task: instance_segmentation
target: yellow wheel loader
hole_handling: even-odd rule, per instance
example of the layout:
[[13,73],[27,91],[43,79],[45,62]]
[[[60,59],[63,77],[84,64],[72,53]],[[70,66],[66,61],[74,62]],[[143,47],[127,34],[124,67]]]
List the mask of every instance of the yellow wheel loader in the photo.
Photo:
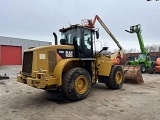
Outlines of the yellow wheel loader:
[[[114,42],[119,46],[120,50],[118,53],[108,56],[101,54],[101,52],[107,50],[109,47],[103,47],[102,51],[96,52],[92,49],[95,42],[99,37],[99,33],[97,29],[93,26],[94,20],[91,24],[91,20],[87,20],[88,22],[84,24],[80,25],[79,24],[68,26],[70,27],[60,29],[61,34],[60,45],[57,45],[57,37],[55,33],[53,34],[55,37],[55,41],[56,45],[44,46],[33,48],[28,49],[24,51],[23,57],[23,61],[22,70],[17,77],[17,81],[28,85],[36,88],[43,89],[47,91],[53,90],[54,91],[61,90],[64,95],[71,101],[78,101],[86,98],[90,91],[91,85],[97,82],[104,83],[108,88],[113,89],[119,89],[122,87],[124,80],[124,72],[121,65],[116,65],[116,62],[113,62],[113,56],[117,55],[117,57],[121,56],[121,47],[117,41]],[[105,25],[102,25],[108,30],[110,37],[114,37]]]

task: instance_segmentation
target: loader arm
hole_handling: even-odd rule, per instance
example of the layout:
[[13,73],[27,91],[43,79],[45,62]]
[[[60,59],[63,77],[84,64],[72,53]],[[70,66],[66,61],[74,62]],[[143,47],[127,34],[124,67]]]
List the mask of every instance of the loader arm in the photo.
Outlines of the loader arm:
[[[125,82],[140,84],[144,82],[142,76],[142,75],[140,71],[140,67],[139,66],[133,67],[135,66],[128,66],[122,65],[123,71],[125,71]],[[100,16],[96,15],[91,25],[92,25],[93,28],[96,21],[97,19],[98,21],[105,30],[110,36],[117,45],[119,47],[119,51],[111,55],[111,59],[114,64],[120,64],[120,58],[122,58],[123,57],[122,48],[118,41],[116,39],[107,27],[99,17]],[[143,49],[144,43],[143,45],[143,41],[139,41],[142,43],[139,43],[143,46],[141,46]],[[140,35],[142,34],[138,34],[139,38],[142,40]]]
[[[120,62],[120,58],[122,58],[123,57],[122,48],[121,46],[114,36],[107,27],[104,23],[97,14],[92,22],[92,20],[88,20],[88,24],[87,27],[95,28],[95,25],[94,27],[96,20],[97,20],[113,40],[119,48],[119,50],[115,53],[111,54],[110,57],[112,61],[114,64],[118,64],[119,66]],[[140,84],[144,82],[143,81],[142,75],[140,70],[140,66],[131,66],[121,65],[123,69],[125,76],[125,82]],[[143,49],[143,40],[141,44]],[[139,34],[139,38],[141,37]],[[130,32],[129,30],[128,32]]]
[[108,28],[100,18],[97,14],[91,24],[91,25],[93,28],[97,19],[98,21],[105,30],[113,40],[119,48],[121,51],[122,49],[122,47],[121,46],[114,36],[110,31]]

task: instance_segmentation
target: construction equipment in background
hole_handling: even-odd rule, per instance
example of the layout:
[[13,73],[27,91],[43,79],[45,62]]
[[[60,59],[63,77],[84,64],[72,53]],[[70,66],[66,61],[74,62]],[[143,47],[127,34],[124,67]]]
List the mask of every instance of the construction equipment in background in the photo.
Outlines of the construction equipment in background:
[[[146,0],[149,1],[153,1],[151,0]],[[160,0],[155,0],[158,1]]]
[[[92,22],[92,20],[88,20],[88,23],[90,24],[86,25],[86,26],[91,28],[95,26],[95,23],[97,19],[98,21],[105,30],[110,36],[116,44],[118,46],[119,50],[116,52],[110,55],[110,57],[113,63],[117,65],[121,64],[120,63],[120,58],[124,57],[123,56],[123,51],[121,46],[114,36],[103,22],[97,14]],[[126,65],[124,66],[121,65],[123,69],[125,78],[125,81],[123,82],[128,83],[132,83],[139,84],[144,83],[143,78],[141,72],[141,68],[137,66]]]
[[[85,24],[80,25],[78,24],[68,26],[70,27],[60,29],[61,35],[60,45],[53,45],[33,48],[25,50],[23,56],[23,61],[22,70],[17,77],[17,81],[28,85],[36,88],[43,89],[47,91],[52,91],[50,90],[56,91],[61,90],[64,95],[71,101],[77,101],[82,100],[86,98],[90,91],[91,85],[97,82],[104,83],[108,88],[113,89],[119,89],[122,87],[124,80],[124,71],[120,65],[115,65],[110,56],[106,56],[100,53],[108,49],[108,47],[103,47],[101,51],[97,52],[93,51],[93,44],[99,37],[99,31],[93,26],[95,21],[87,20]],[[122,48],[117,41],[115,41],[118,46],[120,50],[117,55],[120,55]],[[112,38],[114,37],[106,26],[107,30]],[[57,43],[57,36],[54,32],[55,39],[55,43]],[[101,20],[100,23],[104,26],[103,22]]]
[[156,60],[156,62],[152,64],[152,65],[149,69],[149,71],[148,69],[149,74],[158,73],[160,73],[160,58],[159,56]]
[[[0,73],[0,80],[7,79],[9,79],[9,76],[6,75],[6,73]],[[0,66],[0,69],[3,69],[2,68],[2,66]],[[0,70],[0,71],[3,71],[1,70]]]
[[141,52],[138,56],[138,59],[129,61],[127,61],[128,66],[129,65],[139,65],[141,68],[141,72],[144,73],[150,68],[153,62],[151,61],[149,52],[146,50],[144,44],[141,33],[141,28],[140,24],[136,25],[130,27],[130,31],[126,30],[124,31],[131,33],[136,33],[138,38],[140,48]]
[[0,80],[7,79],[9,79],[9,76],[6,75],[6,72],[4,75],[0,75]]

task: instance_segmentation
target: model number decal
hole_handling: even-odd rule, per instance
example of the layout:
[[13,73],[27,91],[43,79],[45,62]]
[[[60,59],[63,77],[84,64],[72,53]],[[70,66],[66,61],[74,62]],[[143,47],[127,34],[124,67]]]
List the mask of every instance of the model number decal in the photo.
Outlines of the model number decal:
[[65,51],[60,51],[58,52],[63,54],[64,52]]
[[64,59],[67,58],[73,58],[75,53],[74,54],[74,50],[68,49],[57,49],[57,52],[60,57]]
[[73,51],[65,51],[65,56],[68,57],[73,57]]

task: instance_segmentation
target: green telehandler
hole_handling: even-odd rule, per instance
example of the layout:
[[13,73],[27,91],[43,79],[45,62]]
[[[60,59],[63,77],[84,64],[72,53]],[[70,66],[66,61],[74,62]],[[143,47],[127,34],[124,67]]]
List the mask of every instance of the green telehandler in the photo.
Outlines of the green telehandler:
[[136,60],[132,60],[128,61],[127,62],[128,65],[139,65],[141,68],[141,72],[144,73],[150,68],[153,62],[151,61],[149,52],[147,51],[144,45],[144,44],[141,33],[141,28],[140,24],[136,25],[130,27],[130,31],[126,30],[124,31],[131,33],[136,33],[138,38],[140,48],[141,52],[140,54],[139,52],[138,58]]

